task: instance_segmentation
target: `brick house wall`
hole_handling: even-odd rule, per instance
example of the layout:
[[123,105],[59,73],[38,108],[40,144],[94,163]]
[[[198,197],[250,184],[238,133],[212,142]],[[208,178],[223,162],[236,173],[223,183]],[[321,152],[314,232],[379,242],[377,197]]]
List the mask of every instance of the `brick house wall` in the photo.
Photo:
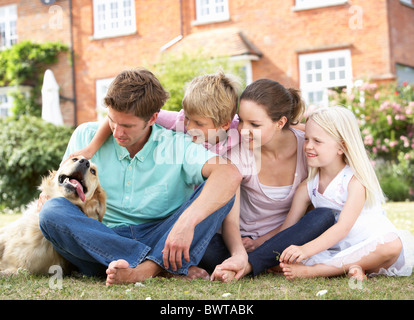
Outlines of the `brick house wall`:
[[[61,0],[56,3],[57,6],[53,8],[49,5],[44,5],[38,0],[22,0],[18,1],[14,0],[0,0],[0,6],[4,6],[13,4],[17,4],[17,17],[18,15],[17,27],[18,41],[28,40],[41,43],[49,41],[53,42],[58,41],[66,44],[69,48],[71,47],[69,5],[69,0]],[[74,125],[74,104],[70,99],[74,98],[72,75],[72,70],[70,58],[70,54],[66,53],[61,53],[57,63],[49,67],[53,72],[60,89],[59,93],[61,97],[60,105],[64,122],[70,125]]]
[[147,1],[143,0],[135,1],[136,26],[137,32],[131,35],[100,39],[94,39],[93,12],[92,0],[73,0],[73,19],[75,62],[77,106],[79,123],[96,119],[96,92],[95,81],[116,76],[122,70],[144,65],[155,60],[160,53],[160,47],[167,43],[180,33],[179,14],[179,2],[168,0],[167,7],[164,0],[155,0]]
[[[128,36],[100,39],[93,39],[93,16],[92,0],[73,0],[75,40],[78,110],[79,122],[97,119],[94,107],[96,105],[95,80],[112,77],[125,68],[134,67],[155,61],[160,53],[160,47],[179,35],[183,35],[183,42],[188,35],[214,29],[236,27],[263,53],[262,57],[257,61],[252,61],[253,80],[266,77],[274,79],[287,86],[300,87],[299,58],[301,54],[347,49],[351,52],[352,78],[368,78],[379,81],[395,79],[395,63],[402,63],[409,66],[414,66],[413,56],[408,53],[414,44],[411,40],[413,23],[401,22],[414,19],[414,9],[404,6],[398,0],[363,0],[345,1],[339,5],[303,10],[295,10],[295,0],[277,1],[272,0],[228,1],[230,20],[215,23],[199,24],[196,20],[195,0],[135,1],[137,32]],[[359,24],[355,22],[358,14],[361,14]]]
[[[77,124],[87,121],[94,121],[97,117],[97,81],[110,79],[126,68],[149,65],[157,60],[161,53],[161,48],[174,39],[179,40],[174,44],[169,44],[167,51],[180,46],[196,33],[201,35],[213,30],[237,29],[261,54],[259,59],[251,61],[252,79],[271,78],[289,87],[301,87],[304,77],[300,59],[310,55],[345,51],[350,53],[349,67],[352,79],[367,78],[377,81],[387,81],[396,79],[396,64],[414,68],[414,40],[414,7],[402,3],[408,0],[330,0],[334,5],[304,9],[297,5],[298,0],[228,0],[229,19],[210,23],[200,23],[197,19],[196,0],[135,0],[136,31],[126,35],[109,37],[100,37],[95,35],[93,0],[72,0],[74,65],[76,90]],[[22,1],[0,0],[0,6],[10,3],[18,3],[19,16],[18,31],[20,40],[28,38],[39,41],[60,39],[65,43],[71,44],[70,35],[69,0],[58,0],[54,3],[63,9],[63,29],[56,30],[46,27],[50,17],[47,6],[41,5],[39,1],[20,0]],[[54,67],[56,78],[62,89],[62,96],[72,97],[71,65],[65,56]],[[62,105],[66,123],[73,124],[73,105]]]

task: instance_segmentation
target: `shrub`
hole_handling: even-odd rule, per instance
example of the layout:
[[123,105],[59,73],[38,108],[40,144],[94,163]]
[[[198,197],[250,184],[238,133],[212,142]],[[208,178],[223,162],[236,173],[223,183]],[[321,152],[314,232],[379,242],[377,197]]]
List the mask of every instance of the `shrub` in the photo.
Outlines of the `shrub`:
[[0,188],[1,210],[5,207],[14,208],[18,207],[27,203],[39,194],[37,187],[40,183],[42,177],[47,175],[49,170],[58,168],[73,130],[73,128],[58,126],[48,123],[39,118],[31,116],[23,116],[18,119],[12,118],[0,120],[0,124],[2,129],[0,133]]

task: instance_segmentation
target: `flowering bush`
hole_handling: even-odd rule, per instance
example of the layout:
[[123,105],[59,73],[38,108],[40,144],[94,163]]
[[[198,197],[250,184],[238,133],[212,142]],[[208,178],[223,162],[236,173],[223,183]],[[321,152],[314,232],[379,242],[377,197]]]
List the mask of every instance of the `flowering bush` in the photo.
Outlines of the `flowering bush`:
[[352,110],[358,119],[365,145],[373,160],[384,191],[391,200],[404,200],[408,198],[414,199],[414,150],[414,93],[413,86],[407,83],[399,86],[395,83],[380,85],[356,80],[355,86],[348,93],[345,89],[340,92],[330,91],[330,105],[344,105]]

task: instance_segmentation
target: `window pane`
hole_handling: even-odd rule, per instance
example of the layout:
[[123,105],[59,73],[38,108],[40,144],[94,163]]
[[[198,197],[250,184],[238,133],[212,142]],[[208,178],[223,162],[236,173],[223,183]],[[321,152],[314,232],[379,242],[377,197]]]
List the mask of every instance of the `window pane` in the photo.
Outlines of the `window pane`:
[[316,60],[315,63],[315,69],[322,69],[322,61],[320,60]]
[[334,68],[335,66],[335,59],[330,59],[328,60],[329,66],[329,68]]

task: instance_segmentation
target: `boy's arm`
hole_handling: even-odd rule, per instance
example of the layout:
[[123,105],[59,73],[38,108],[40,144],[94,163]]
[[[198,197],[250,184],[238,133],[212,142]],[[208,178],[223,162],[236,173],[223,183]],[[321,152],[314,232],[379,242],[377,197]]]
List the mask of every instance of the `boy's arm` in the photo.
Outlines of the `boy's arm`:
[[104,120],[102,123],[94,136],[88,146],[80,150],[75,151],[75,152],[70,154],[69,157],[72,157],[81,155],[88,159],[91,159],[98,150],[112,133],[109,125],[109,121],[107,117],[106,116]]
[[185,116],[183,110],[179,111],[160,110],[160,111],[157,118],[156,123],[167,129],[173,130],[179,132],[183,132],[185,131],[184,126],[184,120]]

